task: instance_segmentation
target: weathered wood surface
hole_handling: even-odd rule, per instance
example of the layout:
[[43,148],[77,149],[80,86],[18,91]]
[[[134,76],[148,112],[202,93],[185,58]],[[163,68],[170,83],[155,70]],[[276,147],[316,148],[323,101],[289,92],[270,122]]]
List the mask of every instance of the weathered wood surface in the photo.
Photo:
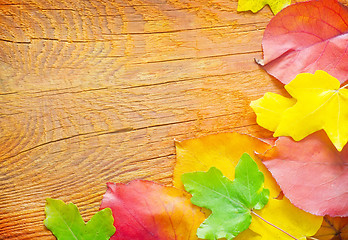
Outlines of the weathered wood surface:
[[0,0],[0,198],[0,239],[55,239],[43,225],[45,197],[53,197],[77,204],[86,221],[97,211],[108,181],[125,182],[138,178],[151,180],[170,185],[175,158],[174,139],[180,140],[223,131],[234,131],[269,137],[270,133],[257,126],[249,103],[268,91],[283,92],[281,85],[255,64],[253,59],[262,57],[261,46],[262,34],[272,15],[268,7],[257,14],[236,12],[237,0],[26,0]]

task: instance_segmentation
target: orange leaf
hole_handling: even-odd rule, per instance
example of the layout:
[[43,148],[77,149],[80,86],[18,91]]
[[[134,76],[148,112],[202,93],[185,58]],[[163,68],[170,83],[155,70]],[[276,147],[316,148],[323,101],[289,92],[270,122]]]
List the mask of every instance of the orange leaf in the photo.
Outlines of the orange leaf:
[[343,218],[337,217],[334,218],[327,216],[325,217],[321,227],[313,238],[313,239],[324,240],[341,240],[348,239],[348,217]]

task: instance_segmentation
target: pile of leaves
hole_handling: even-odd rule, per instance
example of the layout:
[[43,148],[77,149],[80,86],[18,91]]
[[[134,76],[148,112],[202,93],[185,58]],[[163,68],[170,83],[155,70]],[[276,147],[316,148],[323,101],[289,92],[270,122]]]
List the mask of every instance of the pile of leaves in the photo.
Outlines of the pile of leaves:
[[186,240],[203,239],[213,240],[218,239],[254,240],[261,239],[316,239],[320,240],[337,239],[348,239],[348,90],[344,84],[348,79],[348,8],[335,0],[316,0],[290,5],[290,0],[239,0],[238,11],[251,10],[255,13],[268,3],[276,15],[270,22],[265,31],[262,44],[265,58],[256,61],[270,74],[283,83],[291,98],[268,92],[260,99],[251,102],[251,106],[256,113],[258,125],[274,132],[274,139],[260,139],[247,135],[235,133],[223,133],[180,142],[176,142],[177,160],[174,170],[173,187],[163,186],[154,182],[135,180],[127,184],[119,183],[107,183],[108,188],[101,203],[101,211],[95,214],[87,224],[82,219],[75,205],[47,198],[45,226],[60,240],[80,239],[148,240],[159,239],[163,240],[174,239]]

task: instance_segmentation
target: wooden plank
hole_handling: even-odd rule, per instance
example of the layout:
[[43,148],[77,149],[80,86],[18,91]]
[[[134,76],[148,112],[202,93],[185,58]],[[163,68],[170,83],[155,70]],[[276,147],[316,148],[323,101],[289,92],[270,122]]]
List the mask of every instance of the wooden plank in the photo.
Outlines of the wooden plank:
[[95,0],[58,1],[54,0],[0,0],[0,235],[0,239],[55,239],[43,224],[45,198],[52,197],[76,203],[86,221],[97,211],[108,181],[125,182],[138,178],[151,180],[170,185],[175,158],[174,139],[180,140],[218,132],[233,131],[267,137],[272,135],[255,124],[255,117],[249,106],[250,101],[258,98],[268,91],[283,93],[282,86],[256,65],[253,59],[262,57],[261,44],[263,30],[273,15],[267,7],[257,14],[236,12],[237,1],[227,0],[115,0],[111,1]]

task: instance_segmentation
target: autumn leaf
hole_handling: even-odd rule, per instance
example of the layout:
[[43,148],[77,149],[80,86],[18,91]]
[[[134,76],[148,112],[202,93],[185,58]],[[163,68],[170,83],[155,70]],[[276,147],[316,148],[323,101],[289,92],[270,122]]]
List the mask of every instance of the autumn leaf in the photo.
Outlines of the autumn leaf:
[[258,117],[256,122],[261,126],[269,130],[274,131],[276,130],[280,123],[284,112],[291,107],[296,103],[296,99],[292,98],[287,98],[277,94],[269,92],[267,92],[261,99],[251,102],[250,106],[252,107]]
[[48,198],[46,201],[46,218],[44,221],[45,226],[55,235],[58,240],[69,240],[73,239],[80,240],[107,240],[115,233],[115,229],[113,225],[113,220],[111,210],[107,208],[95,214],[87,224],[85,224],[76,206],[72,203],[66,204],[62,201]]
[[280,11],[287,6],[291,4],[291,0],[239,0],[238,2],[238,6],[237,11],[246,11],[250,10],[254,13],[258,12],[260,10],[267,4],[269,5],[273,13],[276,14]]
[[321,227],[312,239],[323,240],[341,240],[348,239],[348,217],[344,218],[338,217],[333,218],[328,216],[325,216]]
[[[287,231],[292,233],[300,239],[306,236],[312,236],[319,228],[322,221],[322,217],[315,216],[305,212],[297,208],[288,201],[285,196],[282,200],[274,199],[279,195],[280,190],[274,179],[259,159],[254,157],[254,151],[263,152],[272,146],[256,138],[246,135],[235,133],[223,133],[177,142],[176,146],[177,152],[177,163],[174,174],[175,185],[181,187],[182,185],[177,175],[184,173],[198,171],[207,171],[212,167],[218,168],[227,177],[233,180],[235,174],[234,170],[244,149],[254,158],[259,170],[265,175],[264,187],[270,190],[270,198],[268,204],[261,210],[253,211],[265,219]],[[248,229],[238,235],[234,240],[261,240],[259,239],[294,240],[279,230],[261,220],[252,214],[252,222]]]
[[240,233],[248,228],[251,222],[251,211],[262,209],[268,201],[269,194],[269,190],[263,188],[264,178],[263,174],[258,169],[257,165],[248,154],[244,154],[236,167],[235,174],[235,179],[233,182],[222,175],[221,171],[213,167],[207,172],[201,172],[187,173],[182,175],[182,181],[186,190],[192,194],[191,202],[196,205],[202,207],[212,210],[212,214],[201,224],[197,231],[197,237],[204,239],[209,239],[213,240],[223,238],[232,239]]
[[112,209],[114,220],[114,225],[118,231],[110,238],[116,240],[172,240],[176,239],[185,240],[197,240],[196,231],[198,227],[204,220],[204,214],[200,212],[199,208],[191,204],[189,194],[181,190],[171,187],[166,187],[152,182],[135,180],[127,184],[115,183],[107,183],[108,188],[101,203],[101,209],[108,207]]
[[[296,207],[285,197],[280,200],[274,199],[270,199],[267,205],[262,209],[254,212],[260,216],[258,217],[253,216],[252,222],[249,228],[256,232],[264,238],[261,239],[284,240],[293,240],[295,236],[295,238],[299,240],[305,240],[309,237],[314,235],[318,230],[323,220],[323,217],[313,215],[306,212]],[[260,217],[272,223],[274,226],[265,223]],[[286,233],[290,233],[293,237],[291,237],[278,229],[283,229]],[[276,226],[277,228],[273,227]]]
[[313,73],[317,70],[324,70],[336,78],[342,83],[348,80],[348,8],[340,3],[336,0],[315,0],[304,2],[291,5],[272,18],[265,31],[262,42],[264,56],[264,60],[258,61],[267,72],[285,84],[289,83],[292,80],[300,73]]
[[[284,87],[297,102],[292,106],[292,101],[276,95],[269,95],[250,103],[257,116],[257,123],[261,126],[274,132],[274,137],[283,136],[290,136],[296,141],[300,140],[312,133],[322,129],[326,132],[328,136],[337,149],[341,151],[348,140],[348,90],[344,87],[340,88],[340,84],[338,80],[323,71],[318,71],[314,74],[304,73],[300,74],[291,82]],[[275,110],[278,119],[273,121],[269,114]]]
[[321,131],[309,136],[298,142],[293,141],[290,137],[280,137],[276,142],[275,146],[260,156],[264,161],[264,163],[271,172],[283,191],[286,197],[296,206],[315,215],[348,216],[348,146],[343,149],[342,152],[338,152],[327,137],[325,133]]
[[184,141],[176,142],[176,153],[177,160],[174,170],[173,183],[176,188],[184,189],[181,180],[181,176],[183,173],[199,171],[207,171],[213,166],[222,171],[223,175],[233,180],[235,173],[235,168],[242,154],[247,153],[255,160],[260,170],[265,176],[265,188],[269,189],[271,198],[278,196],[281,191],[268,170],[263,164],[260,159],[257,158],[254,153],[257,152],[263,153],[272,146],[264,141],[246,134],[234,133],[222,133]]

